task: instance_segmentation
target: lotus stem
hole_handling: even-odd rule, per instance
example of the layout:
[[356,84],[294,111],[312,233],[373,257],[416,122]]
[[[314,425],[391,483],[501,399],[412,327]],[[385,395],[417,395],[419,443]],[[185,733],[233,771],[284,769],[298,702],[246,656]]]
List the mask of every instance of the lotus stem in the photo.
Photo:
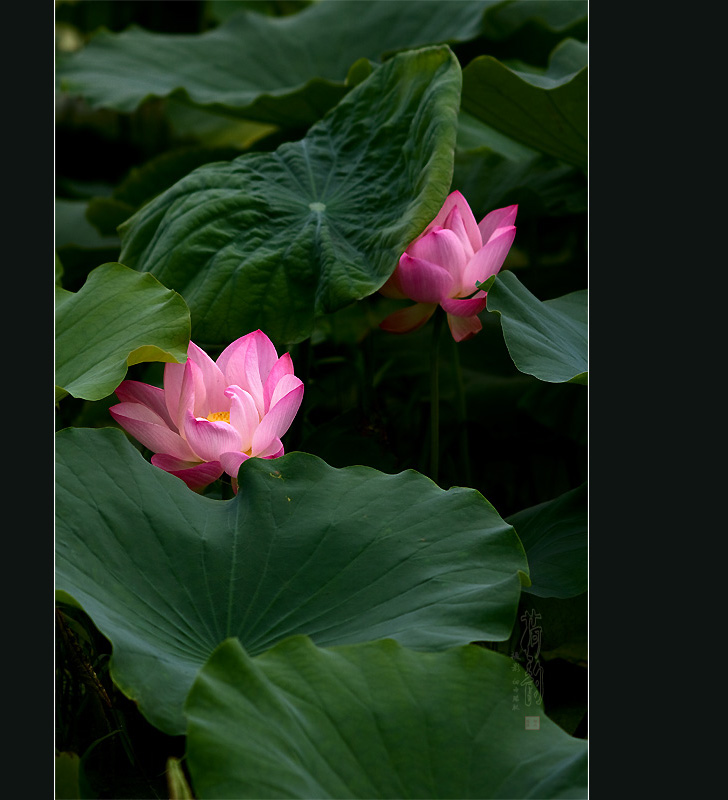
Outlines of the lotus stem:
[[460,461],[463,466],[465,485],[472,486],[472,478],[470,465],[467,428],[467,408],[458,347],[458,343],[452,338],[452,361],[454,373],[455,399],[458,424],[459,448],[459,455]]
[[430,478],[437,483],[438,479],[439,455],[439,343],[444,317],[442,309],[438,306],[434,314],[433,334],[430,358]]

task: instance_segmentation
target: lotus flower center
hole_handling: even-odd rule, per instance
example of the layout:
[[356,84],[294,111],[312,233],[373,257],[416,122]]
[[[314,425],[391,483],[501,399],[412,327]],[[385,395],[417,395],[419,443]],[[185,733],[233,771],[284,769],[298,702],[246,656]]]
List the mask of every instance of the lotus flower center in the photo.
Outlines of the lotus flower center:
[[207,420],[213,422],[217,422],[221,421],[230,424],[230,412],[212,412],[207,416]]

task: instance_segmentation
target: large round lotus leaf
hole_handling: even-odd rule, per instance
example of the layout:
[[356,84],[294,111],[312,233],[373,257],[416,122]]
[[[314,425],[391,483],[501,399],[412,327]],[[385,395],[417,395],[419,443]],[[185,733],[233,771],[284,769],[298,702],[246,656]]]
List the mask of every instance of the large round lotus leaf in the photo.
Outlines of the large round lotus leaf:
[[[587,798],[587,742],[569,736],[547,717],[527,674],[509,658],[470,644],[441,653],[415,653],[390,640],[319,650],[304,636],[287,639],[263,655],[252,659],[234,638],[222,644],[199,673],[185,706],[189,718],[187,759],[196,796],[209,800],[266,798]],[[531,684],[532,707],[513,703],[513,682]],[[538,729],[526,729],[526,715],[538,718]]]
[[172,96],[230,114],[282,125],[307,126],[316,121],[351,89],[346,80],[351,65],[360,58],[376,60],[388,52],[477,37],[483,15],[494,0],[450,0],[446,3],[422,2],[414,8],[409,0],[326,0],[288,17],[274,19],[255,12],[241,13],[217,28],[198,35],[158,34],[134,27],[120,33],[98,32],[80,52],[59,57],[57,76],[61,91],[82,95],[92,106],[131,112],[148,97]]
[[461,82],[460,64],[447,46],[402,53],[384,64],[360,84],[300,141],[284,143],[274,152],[244,154],[230,162],[208,164],[195,170],[142,208],[119,228],[123,244],[121,260],[138,270],[150,272],[185,298],[192,314],[192,339],[201,345],[224,344],[258,327],[279,344],[302,341],[311,334],[315,316],[339,309],[378,290],[394,270],[402,251],[436,214],[450,189]]
[[127,366],[145,361],[185,362],[190,334],[190,312],[181,296],[162,285],[154,276],[142,274],[119,263],[106,263],[91,271],[83,287],[76,294],[56,288],[55,360],[56,364],[56,386],[72,396],[96,401],[111,394],[125,377]]
[[445,491],[414,470],[391,476],[366,467],[332,468],[315,456],[295,452],[274,460],[250,459],[240,467],[238,496],[226,502],[194,494],[181,480],[149,464],[118,429],[67,429],[57,434],[56,552],[57,588],[74,597],[113,644],[112,675],[120,689],[136,700],[148,719],[167,733],[184,734],[183,702],[197,671],[220,642],[235,635],[253,655],[294,634],[306,634],[322,646],[392,637],[415,649],[437,650],[477,640],[507,639],[515,619],[526,558],[518,536],[476,490],[455,488]]
[[588,325],[587,290],[580,290],[542,303],[510,271],[498,273],[488,291],[487,310],[500,314],[504,338],[514,364],[522,372],[533,375],[540,380],[553,383],[568,382],[588,384]]

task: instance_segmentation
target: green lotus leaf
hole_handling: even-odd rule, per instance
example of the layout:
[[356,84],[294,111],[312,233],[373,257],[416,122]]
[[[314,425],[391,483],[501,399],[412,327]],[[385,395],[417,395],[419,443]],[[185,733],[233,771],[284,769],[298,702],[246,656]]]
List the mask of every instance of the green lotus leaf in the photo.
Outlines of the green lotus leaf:
[[361,57],[377,61],[385,54],[427,45],[466,40],[478,35],[485,10],[496,3],[486,0],[456,0],[422,3],[415,9],[405,0],[355,0],[324,0],[288,17],[272,18],[252,12],[237,13],[219,27],[202,34],[187,35],[151,33],[135,26],[119,34],[99,31],[82,51],[59,59],[56,70],[60,91],[81,95],[94,107],[105,107],[131,113],[147,98],[172,96],[194,104],[264,122],[307,127],[342,99],[350,87],[346,79],[350,66]]
[[527,24],[544,31],[564,34],[565,32],[582,28],[585,34],[588,14],[588,0],[527,0],[518,0],[502,3],[489,11],[484,20],[483,34],[488,38],[497,41],[511,36]]
[[518,204],[518,220],[546,215],[553,216],[582,213],[587,210],[587,181],[581,170],[513,140],[464,112],[460,112],[452,188],[459,190],[467,198],[477,220],[493,209]]
[[57,253],[55,253],[55,283],[56,287],[61,288],[62,284],[63,272],[64,272],[62,263]]
[[541,380],[554,383],[567,382],[586,384],[588,380],[587,291],[581,290],[542,303],[529,291],[511,271],[499,272],[490,286],[483,284],[488,293],[487,311],[500,314],[504,338],[513,362],[520,371],[534,376]]
[[508,517],[507,521],[515,528],[527,553],[532,584],[525,591],[541,597],[569,598],[586,592],[588,581],[587,548],[588,544],[587,485],[583,485],[552,500],[520,511]]
[[447,47],[435,47],[396,55],[360,84],[299,142],[282,144],[274,153],[249,153],[229,162],[199,167],[144,207],[120,228],[123,244],[121,261],[141,271],[149,271],[184,297],[192,313],[192,333],[195,343],[223,345],[258,327],[278,344],[297,342],[309,337],[316,315],[335,311],[376,291],[392,273],[403,250],[437,213],[450,188],[461,75],[458,61]]
[[229,501],[214,500],[191,492],[181,480],[149,464],[120,431],[108,428],[94,429],[67,428],[57,434],[56,553],[57,589],[75,598],[113,645],[111,676],[123,692],[135,700],[148,720],[169,734],[184,734],[183,702],[196,673],[220,641],[237,636],[251,654],[260,653],[292,634],[306,634],[322,647],[390,637],[413,649],[438,650],[478,640],[504,640],[510,635],[520,595],[520,575],[528,571],[524,550],[514,531],[476,490],[456,488],[445,491],[414,470],[390,476],[367,467],[332,468],[315,456],[294,452],[275,460],[249,459],[240,467],[238,496]]
[[270,16],[282,16],[300,12],[304,7],[317,0],[207,0],[207,10],[210,17],[218,22],[224,22],[232,15],[237,13],[241,10],[252,10],[260,14],[266,14]]
[[279,130],[278,126],[242,119],[232,114],[223,114],[218,110],[214,112],[204,107],[194,106],[171,97],[165,102],[164,115],[176,139],[188,142],[195,142],[208,147],[234,147],[241,151],[246,150],[254,144]]
[[462,107],[468,113],[503,133],[537,150],[586,170],[587,162],[588,115],[587,110],[588,84],[587,45],[574,39],[564,39],[552,53],[548,69],[543,73],[510,68],[491,56],[480,56],[472,60],[463,71]]
[[111,394],[124,378],[128,365],[146,361],[182,362],[186,361],[190,330],[189,310],[180,295],[164,286],[152,275],[142,274],[119,263],[106,263],[92,270],[82,288],[76,294],[56,287],[55,363],[56,367],[56,385],[65,393],[89,400],[98,400]]
[[184,147],[162,153],[140,166],[133,168],[121,183],[113,191],[110,197],[94,197],[89,201],[85,217],[103,235],[116,235],[117,228],[130,217],[142,206],[194,169],[204,164],[219,161],[228,161],[240,154],[240,149],[231,147]]
[[71,246],[86,249],[96,250],[118,248],[119,244],[119,239],[115,231],[101,236],[86,217],[88,200],[55,199],[55,245],[57,249]]
[[[423,798],[587,798],[587,742],[570,736],[544,715],[542,702],[526,673],[509,658],[471,644],[439,653],[413,652],[390,640],[318,650],[305,636],[295,636],[253,659],[234,638],[225,641],[213,654],[196,679],[185,707],[189,718],[187,759],[196,795],[213,800],[240,798]],[[532,707],[513,708],[513,682],[530,687]],[[526,715],[538,718],[539,730],[526,730]]]

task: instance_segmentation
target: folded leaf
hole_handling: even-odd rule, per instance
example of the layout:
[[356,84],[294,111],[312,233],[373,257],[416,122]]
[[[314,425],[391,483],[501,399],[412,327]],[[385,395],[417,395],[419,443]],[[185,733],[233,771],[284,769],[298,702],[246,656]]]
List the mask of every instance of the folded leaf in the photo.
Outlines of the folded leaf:
[[583,485],[547,502],[520,511],[508,517],[507,521],[514,526],[526,550],[531,572],[532,585],[526,588],[527,593],[543,597],[569,598],[586,592],[588,581],[587,547],[588,543],[587,485]]
[[83,287],[75,294],[56,287],[56,342],[55,347],[56,385],[68,394],[90,400],[98,400],[111,394],[124,378],[128,366],[143,361],[185,362],[190,334],[189,311],[183,299],[175,292],[166,288],[152,275],[141,274],[119,263],[108,263],[98,267],[90,273]]
[[587,290],[582,290],[544,302],[539,301],[509,270],[498,274],[488,292],[487,311],[500,314],[504,338],[513,362],[520,371],[551,383],[568,382],[587,384],[588,375]]
[[548,70],[543,73],[512,69],[491,56],[480,56],[472,60],[463,71],[463,85],[462,106],[465,111],[500,131],[529,146],[586,170],[587,165],[588,111],[587,105],[588,87],[587,45],[574,39],[565,39],[552,53]]

